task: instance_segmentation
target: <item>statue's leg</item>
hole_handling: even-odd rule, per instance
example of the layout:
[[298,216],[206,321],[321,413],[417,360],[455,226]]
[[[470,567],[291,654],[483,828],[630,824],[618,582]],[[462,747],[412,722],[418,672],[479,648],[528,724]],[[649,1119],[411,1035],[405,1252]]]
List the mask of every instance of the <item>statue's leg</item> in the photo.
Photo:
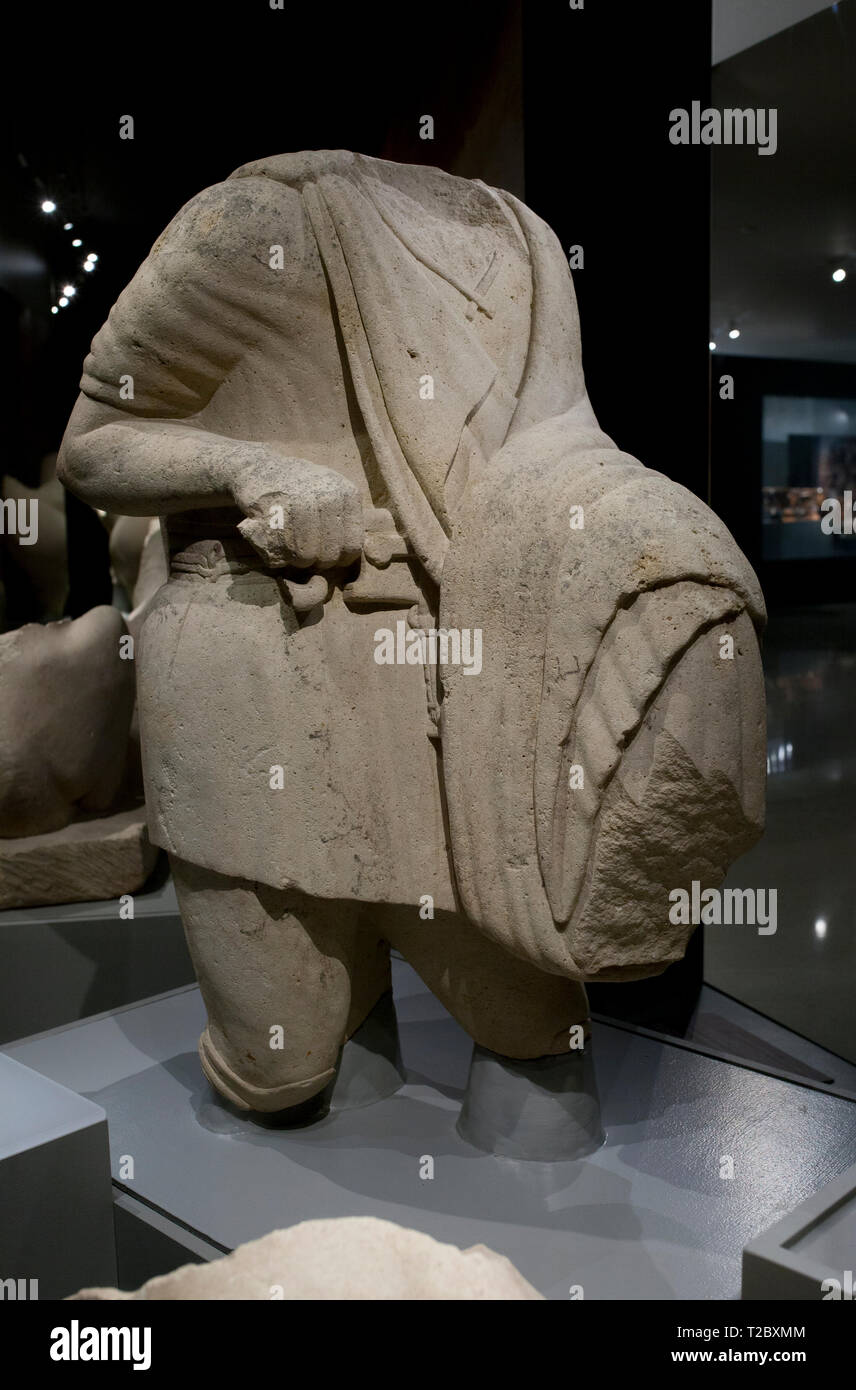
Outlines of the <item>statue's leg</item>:
[[340,1049],[390,987],[388,947],[358,922],[357,904],[311,898],[291,890],[283,891],[216,873],[172,857],[172,869],[187,940],[208,1014],[208,1025],[198,1044],[204,1072],[217,1091],[238,1107],[267,1113],[289,1110],[319,1095],[334,1077]]
[[544,972],[510,954],[484,936],[462,915],[438,911],[432,920],[421,920],[417,908],[372,908],[372,922],[403,955],[476,1043],[494,1052],[520,1059],[563,1054],[580,1041],[579,1026],[586,1030],[589,1013],[585,988],[578,982]]
[[461,915],[438,913],[432,921],[420,921],[415,910],[397,908],[386,927],[390,939],[474,1040],[473,1060],[457,1127],[463,1138],[483,1151],[514,1158],[552,1161],[578,1158],[595,1150],[604,1140],[590,1044],[587,1000],[583,984],[544,972],[509,954],[482,935]]

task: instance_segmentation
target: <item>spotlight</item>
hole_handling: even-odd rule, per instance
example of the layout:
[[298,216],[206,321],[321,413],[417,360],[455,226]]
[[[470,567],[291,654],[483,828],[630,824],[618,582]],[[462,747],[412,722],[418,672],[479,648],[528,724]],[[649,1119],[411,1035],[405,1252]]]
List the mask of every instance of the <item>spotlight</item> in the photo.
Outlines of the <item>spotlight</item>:
[[838,267],[832,273],[832,278],[834,282],[838,283],[842,282],[846,279],[847,273],[844,268]]
[[712,352],[716,350],[716,344],[712,339],[709,343],[709,350]]
[[44,213],[49,214],[56,211],[56,204],[51,200],[44,200],[41,205],[41,209]]
[[69,299],[64,296],[59,299],[58,303],[60,307],[65,307],[69,304]]
[[827,931],[827,921],[823,918],[818,918],[814,924],[814,932],[816,937],[821,940],[825,938]]
[[740,330],[736,328],[732,328],[728,335],[730,339],[735,340],[740,337]]
[[73,296],[76,292],[75,287],[71,285],[67,285],[63,287],[63,294],[69,297]]
[[72,240],[72,247],[78,248],[82,245],[82,241],[79,237]]
[[73,229],[73,224],[70,222],[66,222],[63,229],[67,231]]
[[87,260],[94,262],[97,262],[99,258],[96,253],[88,253]]
[[59,311],[57,305],[53,305],[51,308],[51,313],[56,315]]
[[87,272],[92,272],[95,268],[94,262],[88,261],[83,262],[83,270]]

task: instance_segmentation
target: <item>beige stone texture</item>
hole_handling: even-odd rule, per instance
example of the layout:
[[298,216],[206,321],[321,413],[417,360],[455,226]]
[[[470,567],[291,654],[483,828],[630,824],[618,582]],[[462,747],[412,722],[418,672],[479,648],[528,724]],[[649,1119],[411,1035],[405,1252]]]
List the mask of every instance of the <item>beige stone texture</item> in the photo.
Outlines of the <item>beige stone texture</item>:
[[[165,230],[94,340],[59,460],[64,483],[107,512],[160,517],[170,576],[147,600],[139,624],[139,710],[151,840],[171,853],[186,928],[210,1019],[200,1047],[205,1071],[226,1098],[255,1109],[287,1108],[324,1089],[339,1049],[387,985],[387,945],[396,943],[479,1044],[514,1057],[563,1051],[569,1025],[586,1017],[583,981],[644,977],[680,958],[691,930],[669,922],[669,892],[697,880],[712,888],[762,831],[766,733],[758,638],[766,616],[756,578],[722,523],[694,495],[625,454],[600,430],[585,392],[575,295],[566,257],[550,228],[512,195],[429,168],[397,165],[336,150],[259,159],[191,200]],[[471,644],[424,662],[407,659],[439,626]],[[286,1026],[286,1056],[266,1045],[271,1024]],[[394,660],[376,659],[388,637]],[[119,392],[130,373],[134,400]]]
[[134,661],[120,657],[120,640],[127,632],[119,611],[104,605],[74,620],[28,625],[0,636],[0,707],[4,712],[0,735],[0,908],[109,898],[140,889],[153,867],[158,850],[149,842],[143,806],[131,796],[133,747],[129,741],[134,695]]
[[152,524],[152,518],[141,516],[124,517],[106,518],[109,525],[109,550],[111,567],[115,581],[123,588],[128,597],[132,599],[138,578],[145,543]]
[[26,506],[28,513],[35,507],[38,519],[38,538],[35,544],[21,544],[16,534],[4,530],[0,543],[5,551],[4,564],[7,586],[12,587],[24,583],[32,596],[32,615],[42,621],[58,620],[62,617],[69,588],[65,504],[65,492],[53,473],[56,455],[49,455],[44,462],[42,480],[37,488],[29,488],[14,477],[6,476],[0,482],[0,497]]
[[79,815],[111,810],[125,773],[128,734],[134,697],[134,664],[120,656],[120,640],[126,629],[118,610],[101,605],[75,620],[29,625],[0,636],[0,688],[4,717],[0,746],[0,837],[10,838],[59,830]]
[[158,850],[149,841],[143,805],[108,814],[74,821],[61,830],[13,839],[0,839],[0,910],[60,903],[100,901],[135,892],[142,888],[155,866]]
[[242,1245],[230,1255],[209,1263],[186,1265],[166,1275],[153,1278],[133,1293],[105,1288],[82,1289],[68,1301],[95,1300],[194,1301],[199,1300],[376,1301],[494,1301],[542,1301],[542,1296],[527,1282],[508,1259],[480,1244],[464,1250],[388,1221],[373,1218],[353,1217],[307,1221]]

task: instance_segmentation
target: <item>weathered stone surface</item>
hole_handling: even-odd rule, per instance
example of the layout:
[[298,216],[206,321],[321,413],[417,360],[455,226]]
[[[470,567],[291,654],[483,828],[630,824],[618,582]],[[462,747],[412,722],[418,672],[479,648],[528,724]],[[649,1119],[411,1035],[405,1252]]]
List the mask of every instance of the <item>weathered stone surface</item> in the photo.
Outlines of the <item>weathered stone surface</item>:
[[156,1277],[131,1294],[113,1289],[84,1289],[68,1301],[87,1300],[424,1300],[525,1301],[542,1300],[542,1296],[524,1279],[508,1259],[481,1245],[462,1250],[421,1233],[380,1219],[355,1217],[308,1221],[245,1244],[226,1257],[206,1264],[187,1265],[167,1275]]
[[141,516],[126,517],[106,518],[109,528],[109,550],[111,567],[115,581],[123,588],[128,598],[132,599],[137,581],[145,543],[152,524],[152,518]]
[[133,762],[138,755],[130,735],[134,693],[134,661],[120,656],[120,641],[127,632],[121,615],[111,607],[97,607],[78,619],[24,627],[0,636],[0,704],[4,715],[0,731],[0,908],[111,898],[140,888],[153,868],[158,850],[149,840]]
[[6,582],[10,589],[25,585],[27,616],[43,621],[58,620],[63,614],[69,583],[64,489],[54,475],[56,455],[51,453],[44,461],[42,481],[37,488],[29,488],[14,477],[5,476],[0,483],[0,498],[24,508],[25,524],[35,521],[34,543],[22,543],[17,531],[4,526],[0,544],[5,553]]
[[158,518],[152,518],[149,522],[142,548],[135,583],[131,593],[135,612],[139,613],[142,608],[169,578],[169,565],[164,536]]
[[0,734],[0,839],[57,831],[77,816],[111,810],[125,775],[129,726],[134,699],[134,662],[120,656],[120,641],[126,630],[120,613],[103,605],[76,619],[42,625],[32,624],[0,636],[0,701],[4,718]]
[[159,851],[148,840],[144,807],[139,806],[104,816],[77,820],[57,831],[14,839],[0,839],[0,909],[109,899],[141,889],[154,868]]
[[[668,894],[698,878],[711,888],[762,831],[765,713],[757,643],[765,612],[755,577],[723,525],[696,497],[622,453],[600,429],[585,392],[575,297],[565,254],[546,225],[513,196],[427,168],[396,165],[339,150],[260,159],[192,200],[163,233],[94,341],[59,461],[62,480],[86,500],[112,512],[161,516],[171,573],[140,614],[139,703],[151,837],[171,853],[182,913],[210,1019],[200,1050],[208,1077],[234,1103],[265,1111],[291,1107],[325,1087],[339,1048],[388,985],[387,944],[397,944],[481,1046],[519,1058],[561,1052],[587,1011],[582,981],[654,974],[683,953],[691,928],[671,923]],[[436,649],[438,627],[459,641]],[[274,1027],[284,1029],[284,1048],[269,1046]],[[133,401],[119,390],[133,376]]]

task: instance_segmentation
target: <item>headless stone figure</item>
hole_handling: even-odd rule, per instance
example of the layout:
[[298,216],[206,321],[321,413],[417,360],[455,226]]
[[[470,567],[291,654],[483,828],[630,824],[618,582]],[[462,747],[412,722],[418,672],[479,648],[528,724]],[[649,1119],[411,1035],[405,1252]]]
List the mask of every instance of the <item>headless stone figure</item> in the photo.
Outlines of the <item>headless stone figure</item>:
[[[404,955],[484,1052],[517,1061],[566,1058],[588,1017],[583,981],[640,978],[680,958],[692,927],[672,920],[669,892],[697,880],[710,887],[759,835],[763,819],[763,695],[756,633],[765,618],[756,579],[725,529],[696,498],[622,453],[599,429],[586,395],[569,267],[551,231],[513,196],[441,173],[340,152],[317,152],[255,162],[191,201],[161,236],[94,341],[60,456],[60,476],[74,492],[112,513],[161,516],[171,575],[147,607],[139,638],[138,691],[151,839],[170,852],[181,911],[210,1021],[199,1047],[207,1077],[234,1104],[262,1112],[295,1111],[329,1087],[341,1049],[389,988],[389,945]],[[439,633],[480,635],[479,670]]]

